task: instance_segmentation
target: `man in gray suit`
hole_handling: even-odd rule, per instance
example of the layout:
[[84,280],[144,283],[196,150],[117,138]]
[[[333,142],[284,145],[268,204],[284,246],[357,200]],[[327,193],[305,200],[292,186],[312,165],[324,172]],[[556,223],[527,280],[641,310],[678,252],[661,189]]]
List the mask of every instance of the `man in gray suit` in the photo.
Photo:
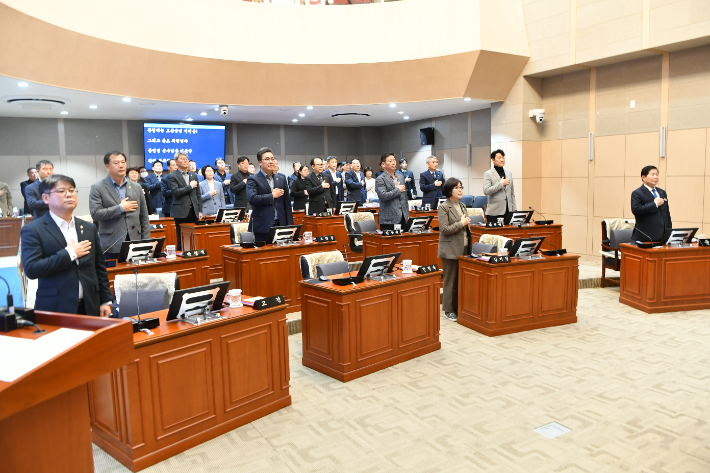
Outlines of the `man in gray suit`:
[[403,226],[408,221],[409,215],[409,207],[405,184],[405,178],[400,174],[396,174],[397,161],[393,153],[386,153],[381,156],[381,165],[384,171],[376,180],[375,185],[376,192],[380,201],[379,220],[379,225],[381,230],[393,230],[395,224],[400,224]]
[[191,223],[203,219],[201,198],[199,193],[198,184],[198,178],[196,173],[189,171],[189,158],[187,154],[180,152],[176,152],[176,158],[178,169],[168,175],[167,182],[172,194],[172,198],[171,215],[174,219],[176,228],[176,246],[178,250],[182,250],[181,243],[181,234],[180,225],[186,223]]
[[90,213],[94,223],[98,227],[101,246],[104,250],[104,259],[118,259],[122,242],[127,240],[134,241],[150,239],[150,228],[147,208],[144,195],[141,186],[127,179],[126,174],[127,167],[125,155],[119,151],[111,151],[104,156],[104,163],[109,175],[103,180],[96,183],[91,186],[89,197]]
[[484,194],[488,196],[488,201],[485,213],[488,221],[495,221],[499,218],[503,218],[506,213],[517,210],[512,173],[504,169],[505,161],[505,154],[503,150],[498,149],[491,153],[491,159],[494,167],[484,173],[483,188]]

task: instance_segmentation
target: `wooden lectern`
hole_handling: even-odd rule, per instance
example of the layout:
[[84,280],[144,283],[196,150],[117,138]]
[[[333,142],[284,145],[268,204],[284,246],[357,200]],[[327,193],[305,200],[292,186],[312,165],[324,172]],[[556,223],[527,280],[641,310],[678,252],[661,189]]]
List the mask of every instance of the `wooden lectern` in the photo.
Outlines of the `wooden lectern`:
[[[3,450],[0,470],[8,473],[21,472],[44,473],[64,471],[75,473],[93,473],[94,469],[87,386],[89,381],[129,363],[134,356],[132,327],[129,321],[63,314],[36,312],[37,324],[48,333],[63,328],[93,331],[92,335],[12,382],[0,382],[0,444]],[[38,338],[46,334],[35,335],[32,328],[22,328],[3,335],[25,338]],[[4,359],[1,363],[12,363],[11,359]]]

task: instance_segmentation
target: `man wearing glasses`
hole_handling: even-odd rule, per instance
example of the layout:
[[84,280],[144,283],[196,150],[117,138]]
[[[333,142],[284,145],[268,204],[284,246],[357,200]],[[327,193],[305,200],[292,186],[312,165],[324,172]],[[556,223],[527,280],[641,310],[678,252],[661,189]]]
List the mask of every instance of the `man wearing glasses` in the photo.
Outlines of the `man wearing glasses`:
[[247,179],[246,192],[248,201],[252,206],[252,213],[249,223],[248,230],[253,233],[256,241],[265,241],[272,226],[280,226],[293,225],[293,218],[288,186],[286,178],[283,174],[275,172],[277,164],[271,148],[264,147],[257,152],[257,159],[261,170]]
[[22,259],[25,272],[30,279],[39,279],[34,310],[106,317],[110,317],[112,296],[97,229],[94,224],[74,217],[73,212],[77,205],[77,192],[73,178],[55,173],[40,183],[41,198],[48,207],[48,213],[24,226],[21,231]]
[[308,192],[309,200],[308,214],[314,214],[326,212],[326,209],[335,207],[336,203],[336,199],[332,179],[330,173],[324,172],[326,166],[321,158],[316,157],[311,160],[311,164],[313,171],[305,179],[306,188]]

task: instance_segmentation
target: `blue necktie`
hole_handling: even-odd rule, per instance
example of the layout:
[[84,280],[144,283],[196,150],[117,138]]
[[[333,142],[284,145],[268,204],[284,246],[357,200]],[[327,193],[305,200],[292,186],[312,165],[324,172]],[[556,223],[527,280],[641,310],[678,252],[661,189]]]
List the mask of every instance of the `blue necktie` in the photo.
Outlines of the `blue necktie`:
[[657,198],[658,197],[655,187],[652,191],[654,198]]

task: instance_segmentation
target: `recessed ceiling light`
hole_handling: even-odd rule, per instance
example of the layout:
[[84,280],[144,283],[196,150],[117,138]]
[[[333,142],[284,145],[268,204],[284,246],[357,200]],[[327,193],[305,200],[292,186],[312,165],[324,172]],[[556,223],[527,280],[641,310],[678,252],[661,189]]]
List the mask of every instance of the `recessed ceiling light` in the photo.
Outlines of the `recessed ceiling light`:
[[471,98],[467,97],[463,99],[465,100],[463,101],[471,101]]
[[19,82],[18,85],[20,87],[28,87],[29,84],[26,82]]
[[97,109],[97,105],[96,105],[93,104],[88,107],[91,109]]
[[305,114],[301,113],[300,112],[299,117],[305,117]]
[[405,112],[401,111],[396,112],[399,114],[403,114]]
[[396,104],[394,103],[390,103],[390,108],[395,108],[396,106]]
[[201,115],[201,116],[205,116],[208,114],[206,112],[202,112]]
[[297,120],[299,119],[292,119],[292,123],[293,121],[294,123],[299,121]]
[[131,102],[131,98],[129,97],[125,97],[121,100],[124,102]]
[[402,117],[406,120],[407,120],[411,117],[407,116]]
[[63,115],[67,115],[68,113],[68,111],[61,111],[62,116]]
[[191,121],[194,119],[190,118],[187,118],[187,121]]
[[307,110],[312,110],[313,108],[313,106],[309,106],[308,105]]

